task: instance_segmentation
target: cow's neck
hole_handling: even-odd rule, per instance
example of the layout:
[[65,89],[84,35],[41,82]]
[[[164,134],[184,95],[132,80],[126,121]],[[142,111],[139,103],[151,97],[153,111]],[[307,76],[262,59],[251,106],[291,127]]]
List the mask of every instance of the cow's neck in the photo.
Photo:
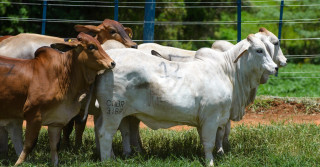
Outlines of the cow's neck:
[[77,53],[74,53],[74,51],[69,51],[71,52],[66,52],[64,57],[68,57],[69,58],[65,61],[61,61],[65,63],[65,71],[63,72],[64,76],[63,74],[59,79],[59,84],[63,85],[65,86],[61,87],[61,91],[69,98],[70,98],[74,101],[78,101],[80,96],[88,91],[89,87],[90,84],[94,82],[94,77],[95,79],[96,72],[85,68],[84,64],[79,61]]
[[[253,65],[248,62],[248,52],[239,59],[237,63],[234,63],[234,61],[244,49],[247,44],[247,40],[242,40],[236,45],[231,49],[229,51],[225,52],[230,68],[229,73],[230,73],[233,86],[233,96],[231,108],[230,119],[237,121],[241,119],[245,113],[245,108],[248,104],[248,98],[250,95],[251,90],[258,87],[260,78],[261,78],[262,72],[261,74],[253,69]],[[255,62],[250,62],[253,63]]]

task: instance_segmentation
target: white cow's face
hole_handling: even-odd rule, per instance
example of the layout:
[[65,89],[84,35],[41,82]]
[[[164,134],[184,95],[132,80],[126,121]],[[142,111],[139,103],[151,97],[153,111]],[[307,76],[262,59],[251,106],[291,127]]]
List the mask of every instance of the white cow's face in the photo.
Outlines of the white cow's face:
[[249,62],[251,62],[251,65],[256,69],[254,70],[262,72],[269,74],[275,74],[276,72],[276,68],[277,66],[273,61],[265,46],[265,45],[261,40],[257,38],[253,35],[249,35],[247,38],[247,39],[250,44],[249,49],[248,47],[249,55],[249,59],[253,59]]
[[278,67],[282,67],[286,66],[287,63],[286,62],[287,60],[283,54],[283,53],[280,47],[279,39],[272,33],[266,29],[264,28],[260,28],[258,33],[255,34],[255,36],[261,40],[265,45],[267,49],[268,53],[269,53],[273,60],[278,66]]

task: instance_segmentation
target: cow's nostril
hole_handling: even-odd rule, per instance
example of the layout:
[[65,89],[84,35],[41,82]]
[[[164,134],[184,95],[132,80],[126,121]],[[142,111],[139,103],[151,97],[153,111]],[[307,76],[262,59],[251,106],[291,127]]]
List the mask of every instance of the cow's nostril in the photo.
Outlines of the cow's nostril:
[[116,64],[113,60],[111,63],[112,68],[113,68],[117,65]]
[[138,45],[132,45],[131,48],[133,48],[137,49],[138,47]]

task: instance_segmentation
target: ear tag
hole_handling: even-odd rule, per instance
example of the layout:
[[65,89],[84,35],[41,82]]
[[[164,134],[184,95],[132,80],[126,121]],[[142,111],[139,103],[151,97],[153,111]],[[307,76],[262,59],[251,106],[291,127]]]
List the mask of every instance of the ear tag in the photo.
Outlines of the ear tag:
[[68,42],[72,42],[72,39],[69,39]]
[[132,33],[129,33],[129,37],[132,38],[133,34],[132,36]]

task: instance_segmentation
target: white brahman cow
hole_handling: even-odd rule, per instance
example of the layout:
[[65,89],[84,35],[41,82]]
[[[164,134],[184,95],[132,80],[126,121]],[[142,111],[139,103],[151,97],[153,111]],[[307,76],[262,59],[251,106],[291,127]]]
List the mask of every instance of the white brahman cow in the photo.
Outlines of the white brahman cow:
[[[260,28],[258,33],[255,34],[255,36],[262,40],[265,45],[268,52],[273,59],[273,60],[278,66],[279,67],[283,67],[287,65],[286,60],[287,60],[284,56],[280,47],[279,39],[271,32],[269,31],[265,28]],[[226,126],[218,129],[216,141],[216,146],[217,152],[220,154],[224,154],[223,143],[229,143],[228,139],[230,132],[231,125],[230,120],[229,120]],[[224,52],[230,49],[234,46],[233,44],[227,41],[220,40],[213,43],[211,48],[217,50]],[[250,95],[248,99],[247,105],[252,104],[256,96],[258,86],[257,88],[252,88]],[[269,78],[269,77],[268,73],[264,73],[260,80],[260,84],[262,84],[266,83]]]
[[226,52],[218,52],[208,48],[204,48],[197,51],[194,61],[186,62],[177,62],[169,61],[132,49],[115,49],[107,52],[117,63],[117,67],[112,70],[106,72],[97,78],[97,99],[100,104],[102,115],[102,124],[99,130],[100,150],[100,155],[102,160],[110,159],[113,155],[112,148],[112,139],[119,126],[122,119],[127,116],[131,115],[135,116],[152,129],[167,128],[177,125],[188,125],[197,127],[204,149],[206,159],[213,166],[213,157],[212,153],[215,143],[216,134],[218,127],[224,127],[227,123],[229,119],[237,121],[242,118],[249,94],[251,89],[258,86],[263,72],[268,71],[270,75],[275,73],[276,64],[272,60],[263,43],[253,35],[249,35],[246,39],[241,41],[234,47]]
[[[186,50],[178,48],[163,46],[158,44],[152,43],[145,44],[140,44],[137,49],[150,54],[154,50],[159,53],[158,57],[162,57],[168,60],[173,61],[178,61],[182,62],[189,61],[193,61],[194,59],[195,51]],[[259,38],[264,43],[266,47],[268,52],[272,58],[274,62],[279,66],[277,67],[282,67],[286,66],[286,59],[283,54],[279,44],[279,40],[273,33],[269,31],[265,28],[260,28],[258,33],[254,35]],[[222,145],[222,139],[224,135],[224,143],[228,143],[228,138],[230,131],[230,120],[225,128],[225,132],[222,128],[218,130],[216,146],[218,153],[223,154],[224,152]],[[217,51],[223,52],[226,51],[234,46],[233,44],[227,41],[221,40],[217,40],[219,41],[214,42],[211,48]],[[248,105],[252,103],[255,100],[257,88],[253,88],[248,99]],[[269,77],[268,72],[261,77],[260,82],[262,84],[266,83]],[[131,137],[138,136],[133,133],[130,133],[130,140],[136,141],[134,143],[138,143],[137,141],[140,141],[140,137],[135,139]],[[137,127],[136,125],[130,124],[131,127]],[[127,146],[123,148],[130,147]]]

